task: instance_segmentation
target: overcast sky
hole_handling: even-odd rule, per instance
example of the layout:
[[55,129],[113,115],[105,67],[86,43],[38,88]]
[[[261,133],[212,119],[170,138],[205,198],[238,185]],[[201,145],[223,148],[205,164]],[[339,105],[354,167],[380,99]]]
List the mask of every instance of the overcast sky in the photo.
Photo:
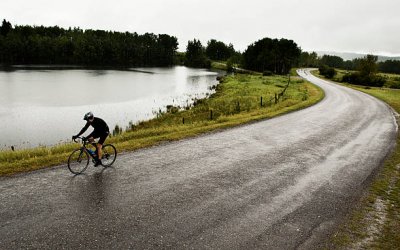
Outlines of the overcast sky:
[[38,25],[67,27],[79,27],[83,29],[98,29],[135,32],[142,34],[148,32],[173,35],[178,38],[180,51],[184,51],[188,40],[200,39],[204,46],[208,40],[213,39],[233,44],[235,48],[241,51],[245,50],[248,45],[264,37],[293,39],[304,51],[329,51],[370,53],[396,56],[400,55],[400,0],[257,0],[149,0],[116,0],[112,1],[96,0],[70,0],[66,1],[48,0],[0,0],[0,18],[8,20],[14,25]]

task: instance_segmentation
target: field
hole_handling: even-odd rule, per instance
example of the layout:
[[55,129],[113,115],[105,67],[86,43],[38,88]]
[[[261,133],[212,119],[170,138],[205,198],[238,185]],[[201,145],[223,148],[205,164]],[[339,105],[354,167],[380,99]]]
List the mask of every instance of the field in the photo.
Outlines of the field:
[[[323,92],[317,87],[297,77],[292,77],[289,86],[287,76],[264,76],[257,74],[238,74],[225,77],[217,87],[215,94],[206,99],[195,100],[195,105],[189,109],[170,106],[168,112],[159,114],[157,118],[131,125],[130,129],[108,139],[107,142],[114,144],[119,152],[130,151],[159,144],[163,142],[177,140],[198,135],[203,133],[231,127],[250,122],[269,118],[313,105],[323,98]],[[0,176],[24,172],[66,163],[69,154],[80,145],[70,143],[51,147],[44,147],[14,151],[0,151]]]

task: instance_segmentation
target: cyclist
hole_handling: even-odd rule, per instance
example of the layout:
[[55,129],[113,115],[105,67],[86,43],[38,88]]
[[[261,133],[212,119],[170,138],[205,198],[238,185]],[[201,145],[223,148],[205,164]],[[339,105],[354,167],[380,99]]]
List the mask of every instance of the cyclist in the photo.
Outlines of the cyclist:
[[95,138],[100,138],[96,146],[96,151],[97,157],[98,157],[96,161],[95,166],[98,166],[102,164],[101,160],[102,154],[102,146],[104,143],[109,134],[109,128],[105,121],[102,119],[94,116],[92,112],[89,112],[85,114],[83,119],[87,121],[86,125],[85,125],[77,135],[73,136],[72,137],[73,140],[80,136],[82,134],[87,130],[90,125],[94,128],[93,132],[86,137],[89,142],[93,142]]

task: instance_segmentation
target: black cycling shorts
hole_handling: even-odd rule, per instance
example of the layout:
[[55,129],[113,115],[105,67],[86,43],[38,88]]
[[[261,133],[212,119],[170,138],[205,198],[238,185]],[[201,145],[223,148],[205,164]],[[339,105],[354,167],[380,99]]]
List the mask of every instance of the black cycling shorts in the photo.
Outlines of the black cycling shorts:
[[94,131],[89,135],[88,134],[87,138],[93,137],[95,139],[100,138],[98,142],[99,144],[103,145],[105,141],[109,134],[109,132],[100,132]]

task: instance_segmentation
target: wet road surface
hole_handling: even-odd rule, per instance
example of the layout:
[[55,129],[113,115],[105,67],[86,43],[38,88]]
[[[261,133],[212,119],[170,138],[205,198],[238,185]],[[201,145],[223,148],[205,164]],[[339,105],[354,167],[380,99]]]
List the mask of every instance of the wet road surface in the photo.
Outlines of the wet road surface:
[[299,74],[321,87],[326,93],[325,99],[313,107],[276,118],[219,132],[120,155],[113,167],[108,169],[89,167],[84,175],[73,177],[65,166],[0,179],[0,249],[30,248],[51,249],[59,248],[78,249],[108,249],[113,248],[150,249],[154,248],[193,249],[295,249],[319,248],[364,189],[368,182],[394,144],[397,127],[392,111],[383,103],[365,94],[319,80],[302,69]]

